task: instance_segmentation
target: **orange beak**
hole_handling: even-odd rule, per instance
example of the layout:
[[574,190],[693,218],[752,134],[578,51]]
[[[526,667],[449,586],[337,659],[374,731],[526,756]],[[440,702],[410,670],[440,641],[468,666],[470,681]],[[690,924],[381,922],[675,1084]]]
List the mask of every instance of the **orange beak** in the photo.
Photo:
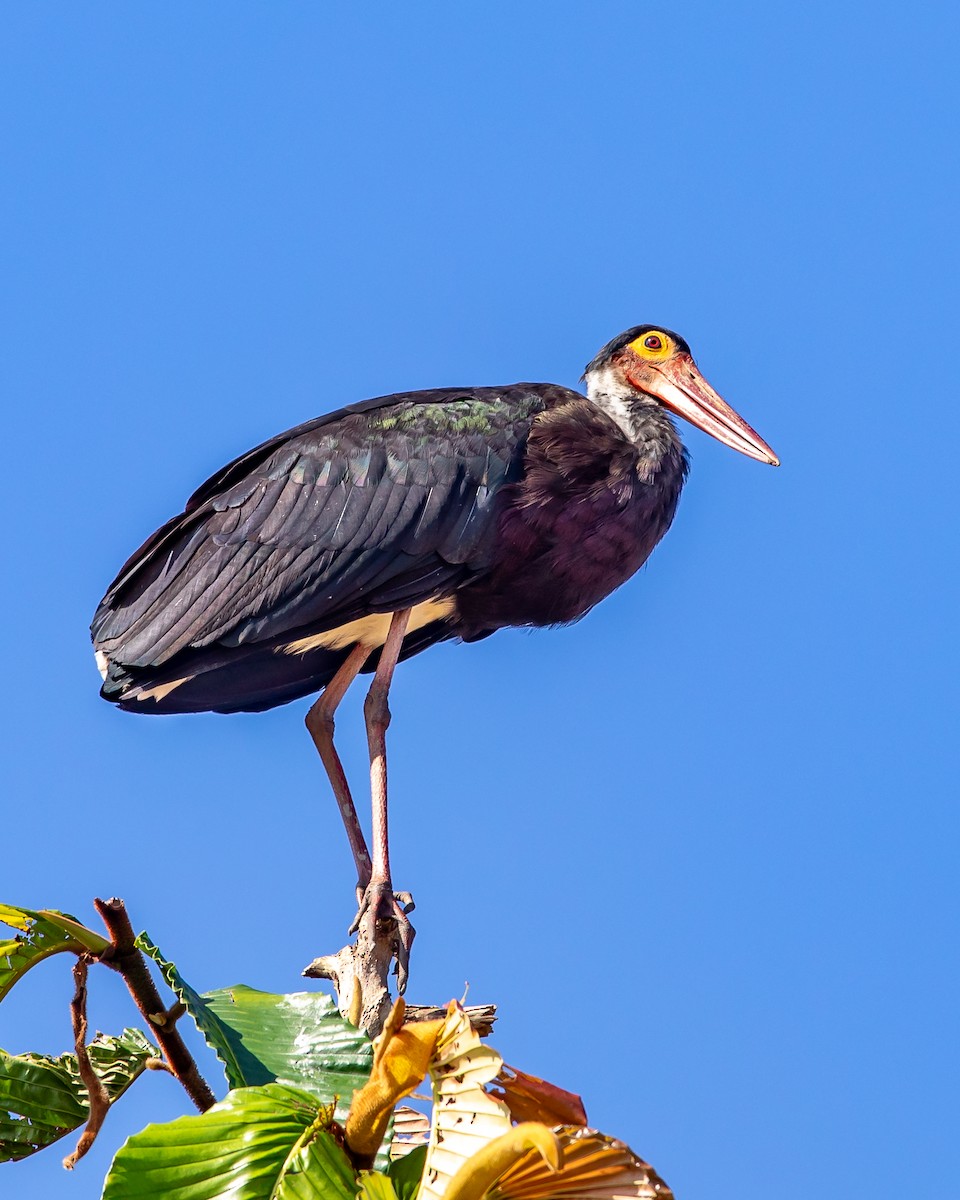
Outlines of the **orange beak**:
[[644,378],[633,377],[628,366],[625,372],[637,388],[655,397],[666,407],[731,448],[759,461],[779,467],[780,461],[769,445],[723,400],[704,378],[688,354],[678,354],[664,363],[644,363]]

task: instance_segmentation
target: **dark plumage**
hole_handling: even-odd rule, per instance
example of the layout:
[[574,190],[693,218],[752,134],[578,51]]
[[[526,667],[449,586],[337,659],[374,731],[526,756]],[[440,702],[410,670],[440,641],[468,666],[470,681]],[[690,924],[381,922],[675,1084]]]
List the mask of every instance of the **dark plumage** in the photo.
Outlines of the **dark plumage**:
[[[166,523],[126,563],[96,611],[91,632],[106,673],[101,694],[122,707],[150,713],[261,710],[318,690],[331,678],[351,646],[321,646],[319,636],[370,616],[430,601],[447,601],[443,615],[406,635],[401,658],[453,636],[476,641],[504,625],[550,626],[575,620],[637,571],[671,524],[686,471],[686,458],[672,421],[656,398],[630,389],[630,429],[603,388],[613,363],[648,331],[672,340],[672,356],[693,364],[683,338],[640,325],[611,340],[588,366],[584,378],[599,381],[593,399],[553,384],[518,384],[503,388],[441,389],[376,398],[307,422],[262,444],[219,471],[190,498],[183,514]],[[375,667],[377,643],[365,668]],[[289,649],[314,638],[310,649]]]
[[[656,454],[645,459],[609,415],[573,391],[548,384],[517,384],[509,388],[447,389],[379,398],[303,424],[230,463],[188,499],[185,512],[158,530],[122,569],[94,617],[94,641],[109,663],[102,696],[136,712],[169,713],[265,709],[320,689],[343,661],[349,647],[288,654],[283,648],[367,616],[454,595],[455,611],[406,637],[403,656],[450,637],[481,638],[504,625],[548,625],[574,621],[636,571],[670,525],[685,473],[685,459],[669,417],[654,407],[645,415]],[[143,694],[190,676],[164,696]]]
[[[94,641],[109,663],[102,694],[126,707],[155,712],[260,710],[317,690],[330,678],[351,647],[288,652],[288,646],[375,614],[450,595],[488,569],[495,556],[496,507],[503,490],[522,476],[521,453],[533,421],[564,389],[446,389],[380,398],[312,421],[271,440],[220,471],[189,499],[185,512],[158,531],[123,569],[94,616]],[[446,620],[408,635],[422,648],[456,632]],[[162,697],[140,697],[186,675],[192,677]]]
[[[125,709],[148,713],[259,711],[328,687],[307,720],[338,797],[364,885],[371,880],[370,862],[332,740],[333,711],[359,669],[378,671],[367,716],[372,762],[383,757],[387,691],[395,662],[445,639],[478,640],[505,626],[545,626],[575,621],[639,569],[671,524],[687,469],[685,454],[668,410],[683,415],[731,446],[759,460],[777,463],[771,449],[722,401],[697,371],[685,341],[666,329],[639,325],[609,342],[586,369],[587,396],[553,384],[435,390],[386,396],[350,406],[281,434],[224,467],[192,496],[183,512],[154,533],[123,567],[94,615],[92,633],[104,681],[101,695]],[[382,821],[373,861],[372,884],[388,885],[385,781],[374,773],[375,811]]]
[[[349,647],[290,653],[284,648],[364,617],[436,599],[456,598],[451,614],[407,635],[402,657],[450,637],[477,640],[505,625],[551,625],[575,620],[636,571],[670,525],[685,472],[685,458],[669,417],[654,406],[644,415],[650,448],[646,457],[605,412],[575,392],[554,385],[521,384],[504,388],[446,389],[379,398],[304,424],[270,441],[221,470],[191,497],[183,514],[167,523],[128,561],[97,610],[92,629],[97,648],[109,662],[102,695],[124,707],[143,712],[260,710],[320,690],[344,659]],[[143,696],[185,676],[189,679],[163,695]]]

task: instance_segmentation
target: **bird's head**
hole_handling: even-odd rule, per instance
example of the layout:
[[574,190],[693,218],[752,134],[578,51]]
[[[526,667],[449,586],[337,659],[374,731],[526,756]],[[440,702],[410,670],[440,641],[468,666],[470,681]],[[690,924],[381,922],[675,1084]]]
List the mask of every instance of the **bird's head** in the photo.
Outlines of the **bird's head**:
[[608,408],[620,406],[625,414],[636,406],[659,405],[681,416],[725,444],[752,458],[777,466],[780,460],[768,445],[717,393],[698,370],[687,342],[676,333],[658,326],[640,325],[621,334],[603,347],[583,372],[589,395]]

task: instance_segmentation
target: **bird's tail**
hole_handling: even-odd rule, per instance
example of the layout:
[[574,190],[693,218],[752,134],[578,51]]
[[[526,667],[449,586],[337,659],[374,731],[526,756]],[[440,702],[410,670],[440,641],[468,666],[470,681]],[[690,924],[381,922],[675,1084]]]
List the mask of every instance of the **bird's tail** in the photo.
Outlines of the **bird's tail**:
[[[119,657],[111,658],[100,648],[96,648],[97,662],[104,680],[100,696],[127,711],[150,714],[259,712],[321,691],[335,674],[353,648],[349,645],[339,650],[318,646],[301,653],[289,654],[282,645],[252,644],[226,647],[214,646],[183,651],[159,667],[130,666]],[[454,636],[448,624],[439,620],[412,632],[405,640],[400,659],[406,659],[436,643]],[[380,648],[374,648],[362,670],[372,672],[379,661]]]

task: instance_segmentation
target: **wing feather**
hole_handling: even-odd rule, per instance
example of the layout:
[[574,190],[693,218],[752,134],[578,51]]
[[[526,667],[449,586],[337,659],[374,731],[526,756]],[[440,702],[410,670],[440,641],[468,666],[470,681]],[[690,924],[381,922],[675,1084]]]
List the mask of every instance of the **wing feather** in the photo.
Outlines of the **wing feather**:
[[192,496],[184,513],[160,528],[126,564],[99,608],[92,624],[95,641],[111,659],[133,667],[157,666],[190,649],[282,639],[293,630],[333,628],[338,622],[448,594],[489,560],[498,491],[520,473],[523,444],[532,421],[550,400],[544,385],[518,385],[510,389],[445,390],[382,398],[297,427],[227,465]]
[[[188,585],[193,570],[199,569],[199,564],[194,564],[194,556],[206,551],[206,537],[203,528],[185,530],[183,544],[177,549],[168,549],[168,538],[158,541],[153,555],[144,559],[142,571],[138,573],[136,566],[126,565],[120,578],[102,602],[96,613],[92,628],[97,644],[112,655],[118,644],[136,635],[166,603],[174,601],[178,592]],[[125,603],[128,591],[135,588],[138,581],[141,585],[140,591],[135,591],[135,604]]]
[[259,548],[254,544],[229,546],[226,560],[219,554],[203,561],[185,582],[180,575],[171,582],[171,590],[176,589],[176,602],[152,610],[151,619],[141,624],[123,643],[123,660],[127,665],[145,666],[164,662],[183,645],[199,640],[204,614],[216,609],[224,593],[229,593],[230,585],[246,568]]

